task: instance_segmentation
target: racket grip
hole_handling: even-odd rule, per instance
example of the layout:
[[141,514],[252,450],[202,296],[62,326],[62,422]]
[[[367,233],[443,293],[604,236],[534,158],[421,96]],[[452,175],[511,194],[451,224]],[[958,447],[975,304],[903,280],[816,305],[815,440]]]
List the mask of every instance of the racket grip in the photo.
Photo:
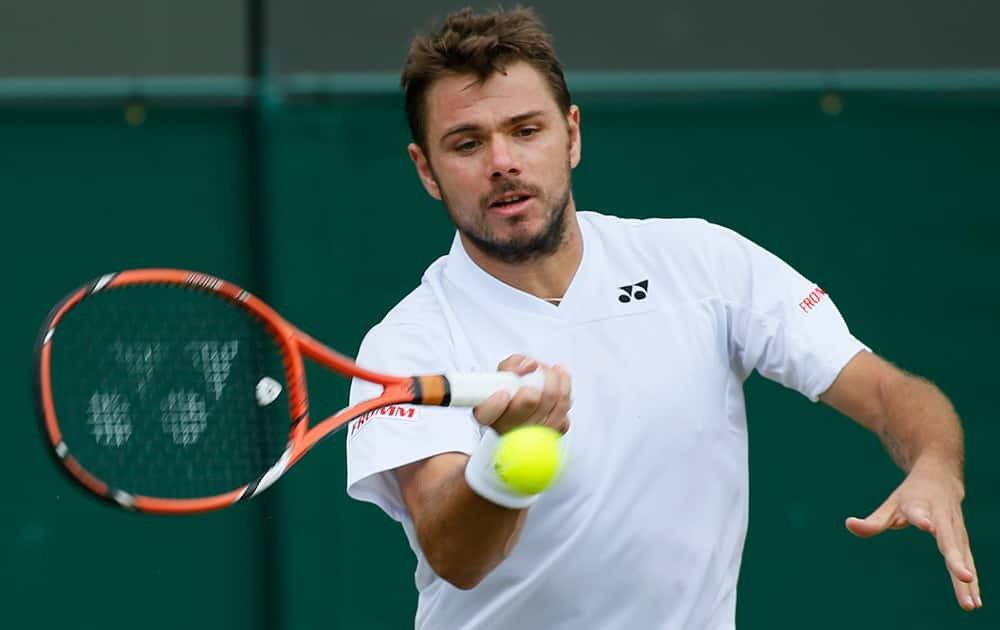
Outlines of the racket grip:
[[545,376],[543,371],[537,370],[524,376],[520,376],[512,372],[478,373],[449,373],[444,375],[448,381],[451,395],[449,406],[458,407],[473,407],[478,405],[496,392],[503,390],[508,392],[512,396],[522,387],[533,387],[540,390],[544,387]]

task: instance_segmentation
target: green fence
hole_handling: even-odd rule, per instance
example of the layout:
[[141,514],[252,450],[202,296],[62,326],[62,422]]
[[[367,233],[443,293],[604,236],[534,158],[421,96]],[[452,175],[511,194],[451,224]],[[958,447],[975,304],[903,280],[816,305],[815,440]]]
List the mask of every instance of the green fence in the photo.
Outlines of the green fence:
[[[328,440],[261,498],[223,512],[177,519],[121,513],[83,496],[52,467],[35,427],[28,364],[37,328],[51,304],[69,289],[100,273],[134,266],[178,266],[208,271],[261,291],[289,320],[351,354],[366,329],[418,282],[422,271],[451,241],[443,209],[425,196],[405,153],[406,130],[399,97],[381,79],[343,83],[300,77],[297,98],[267,110],[259,122],[238,104],[181,104],[155,98],[126,116],[119,88],[79,88],[74,101],[0,104],[0,198],[8,301],[1,329],[9,356],[0,374],[12,390],[3,468],[7,482],[0,512],[0,596],[3,628],[243,628],[303,630],[406,628],[412,625],[414,561],[400,529],[375,508],[346,498],[343,439]],[[783,257],[833,295],[855,333],[879,353],[941,385],[964,416],[968,438],[968,519],[988,607],[969,615],[958,610],[939,555],[928,535],[906,530],[863,542],[845,532],[842,520],[874,509],[901,478],[872,436],[827,409],[755,376],[748,385],[751,456],[751,525],[741,582],[738,621],[741,629],[998,628],[991,577],[1000,557],[991,522],[1000,512],[990,446],[1000,438],[991,401],[1000,301],[992,282],[1000,267],[1000,82],[965,81],[964,75],[842,75],[834,93],[823,77],[789,74],[760,77],[678,75],[611,84],[607,77],[580,77],[584,160],[573,176],[578,206],[629,216],[701,216],[735,228]],[[332,376],[310,372],[313,415],[343,407],[347,387]],[[238,83],[227,96],[249,93]]]

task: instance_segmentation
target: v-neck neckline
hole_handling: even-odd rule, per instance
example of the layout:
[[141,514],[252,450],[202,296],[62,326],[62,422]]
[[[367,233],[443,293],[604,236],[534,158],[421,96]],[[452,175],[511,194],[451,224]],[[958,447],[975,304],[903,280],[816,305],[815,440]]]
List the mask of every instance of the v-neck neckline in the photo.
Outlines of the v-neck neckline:
[[566,291],[557,305],[507,284],[485,271],[470,258],[463,245],[460,236],[457,231],[447,258],[445,275],[459,287],[486,300],[525,313],[555,319],[569,319],[577,309],[581,287],[585,283],[598,242],[597,238],[591,238],[589,225],[577,215],[583,249],[580,262]]

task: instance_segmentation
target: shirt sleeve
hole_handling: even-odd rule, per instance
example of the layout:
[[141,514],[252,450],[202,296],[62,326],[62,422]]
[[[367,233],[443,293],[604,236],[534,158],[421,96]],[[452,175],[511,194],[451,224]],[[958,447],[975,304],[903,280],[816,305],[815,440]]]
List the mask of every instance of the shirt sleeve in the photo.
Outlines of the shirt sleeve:
[[[348,426],[346,442],[347,462],[347,493],[355,499],[374,503],[399,522],[408,516],[393,469],[435,455],[447,452],[471,453],[480,440],[480,428],[469,409],[408,405],[395,405],[375,410],[352,421]],[[436,343],[428,331],[417,325],[380,324],[371,330],[365,338],[358,353],[357,363],[369,369],[390,374],[411,375],[442,373],[454,369],[446,356],[447,342],[440,340]],[[350,405],[376,397],[381,393],[381,387],[355,378],[350,389]]]
[[726,308],[730,355],[736,368],[745,380],[754,369],[765,377],[798,391],[814,402],[830,387],[842,369],[859,351],[868,350],[866,346],[852,335],[831,297],[818,285],[808,280],[776,256],[733,231],[717,226],[712,226],[719,234],[717,262],[723,266],[718,275]]

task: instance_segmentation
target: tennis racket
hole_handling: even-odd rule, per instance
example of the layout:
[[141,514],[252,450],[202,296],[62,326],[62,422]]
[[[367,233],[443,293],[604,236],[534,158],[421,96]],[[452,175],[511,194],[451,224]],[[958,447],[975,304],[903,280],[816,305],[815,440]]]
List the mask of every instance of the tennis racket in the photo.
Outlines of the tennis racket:
[[[510,372],[393,376],[367,370],[291,325],[264,302],[238,286],[203,273],[170,269],[136,269],[105,275],[73,291],[54,307],[42,325],[35,350],[34,376],[37,411],[45,438],[62,468],[87,491],[122,508],[155,513],[193,513],[223,508],[258,494],[270,486],[318,442],[361,415],[390,406],[404,404],[472,407],[501,389],[513,393],[523,385],[541,386],[540,371],[522,378]],[[352,406],[310,426],[303,356],[346,377],[358,378],[383,386],[382,395]]]

